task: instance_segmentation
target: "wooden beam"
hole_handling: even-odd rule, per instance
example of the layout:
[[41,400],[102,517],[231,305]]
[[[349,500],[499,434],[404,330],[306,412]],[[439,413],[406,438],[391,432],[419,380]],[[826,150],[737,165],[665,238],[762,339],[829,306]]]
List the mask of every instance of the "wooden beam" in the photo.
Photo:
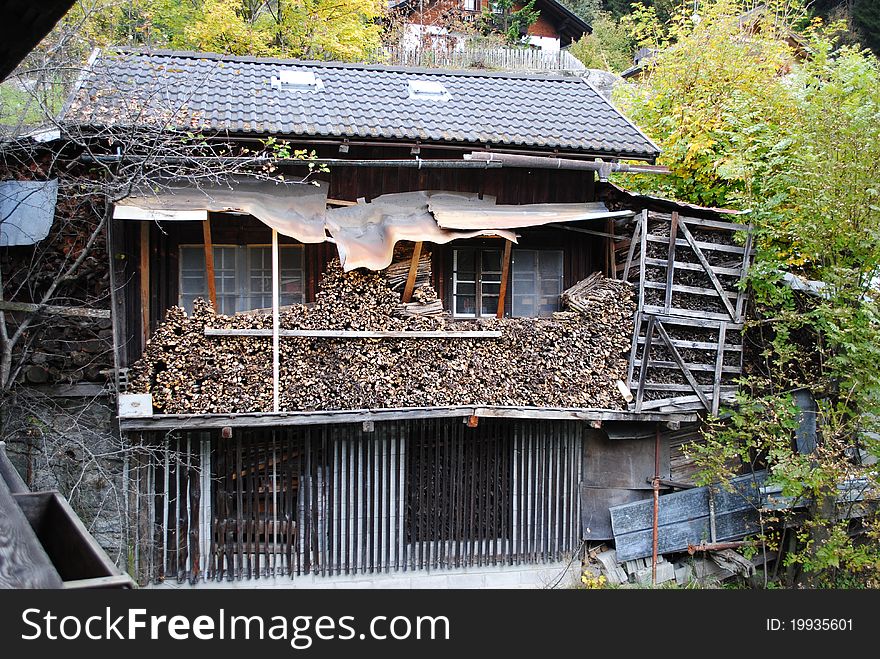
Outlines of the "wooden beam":
[[108,310],[94,309],[53,305],[41,305],[30,303],[15,302],[0,300],[0,310],[7,311],[19,311],[29,313],[36,313],[74,317],[99,318],[107,319],[111,317],[111,312]]
[[141,327],[142,347],[145,348],[150,332],[150,273],[149,242],[150,222],[145,222],[140,225],[140,241],[139,262],[140,284],[141,312]]
[[[727,297],[726,292],[708,262],[686,225],[681,223],[681,229],[682,233],[696,255],[698,260],[703,267],[711,282],[718,294],[723,304],[731,319],[735,322],[739,320],[734,308],[730,303]],[[741,276],[742,270],[739,271]]]
[[[712,251],[728,253],[739,255],[743,254],[745,248],[734,245],[729,245],[722,243],[711,243],[700,241],[695,242],[703,251]],[[649,234],[647,237],[648,242],[660,244],[667,244],[670,238],[666,236],[660,236]],[[682,238],[678,238],[675,245],[685,247],[689,246],[686,240]]]
[[90,589],[113,588],[134,588],[135,584],[131,577],[126,574],[89,578],[63,582],[63,587],[65,590],[74,589]]
[[[717,275],[727,275],[735,277],[740,277],[742,273],[741,269],[716,266],[712,266],[711,271]],[[680,261],[676,261],[674,266],[676,269],[702,272],[704,268],[700,263],[689,263]],[[658,259],[650,257],[646,258],[646,265],[654,265],[663,267],[667,267],[667,261],[664,259]]]
[[503,318],[510,270],[512,247],[511,241],[506,240],[502,258],[502,268],[500,288],[498,304],[496,314],[496,318]]
[[419,263],[423,242],[418,240],[414,245],[410,266],[401,301],[403,303],[409,303],[411,299],[417,277]]
[[626,411],[582,408],[549,408],[494,406],[450,406],[446,407],[396,408],[260,413],[189,415],[154,415],[150,417],[119,418],[121,430],[197,430],[230,427],[273,427],[288,426],[375,422],[412,419],[449,418],[467,418],[471,417],[587,421],[635,421],[658,422],[678,421],[686,423],[695,421],[699,418],[694,414],[675,412],[655,412],[638,414]]
[[206,270],[206,278],[209,300],[213,308],[217,311],[217,297],[216,292],[215,269],[210,219],[207,219],[202,222],[203,233],[204,251]]
[[[420,331],[410,330],[388,331],[321,330],[279,330],[278,336],[284,337],[324,338],[333,339],[373,339],[404,338],[408,339],[417,338],[446,339],[501,338],[503,333],[495,330],[467,331]],[[241,336],[272,337],[272,329],[246,329],[204,328],[205,336]]]

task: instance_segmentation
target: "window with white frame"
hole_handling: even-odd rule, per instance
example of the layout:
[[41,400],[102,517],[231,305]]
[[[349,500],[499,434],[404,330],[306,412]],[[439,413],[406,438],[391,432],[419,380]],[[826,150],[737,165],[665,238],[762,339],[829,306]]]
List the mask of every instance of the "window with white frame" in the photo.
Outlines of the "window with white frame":
[[455,317],[472,318],[484,316],[494,316],[497,310],[501,284],[502,249],[456,248],[453,252],[453,309]]
[[[513,317],[528,317],[547,316],[559,309],[559,301],[563,288],[563,250],[514,249],[511,256],[510,309]],[[471,247],[453,249],[452,305],[454,316],[461,318],[474,318],[495,315],[499,304],[502,268],[502,250]]]
[[479,11],[480,7],[480,0],[463,0],[463,9],[466,11]]
[[[272,268],[271,247],[266,245],[214,245],[213,250],[218,313],[230,315],[242,311],[272,307]],[[204,245],[186,245],[180,247],[180,271],[179,304],[191,313],[193,301],[198,297],[208,298]],[[303,245],[281,245],[279,253],[279,301],[282,306],[304,302]]]

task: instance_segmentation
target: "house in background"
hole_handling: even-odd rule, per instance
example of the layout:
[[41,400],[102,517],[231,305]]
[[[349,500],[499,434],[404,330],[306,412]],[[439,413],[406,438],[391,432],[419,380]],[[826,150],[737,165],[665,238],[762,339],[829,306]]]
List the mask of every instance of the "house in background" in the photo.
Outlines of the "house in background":
[[[258,152],[269,137],[315,153],[330,170],[309,175],[319,185],[296,185],[273,179],[168,182],[176,155],[151,154],[156,183],[115,201],[105,257],[111,265],[114,366],[130,376],[128,390],[118,392],[118,427],[94,428],[95,434],[120,432],[134,448],[118,478],[129,486],[127,526],[133,567],[142,583],[220,586],[234,581],[280,588],[365,583],[375,586],[538,586],[578,578],[578,557],[586,541],[613,539],[609,506],[651,498],[650,478],[683,479],[674,471],[682,436],[692,435],[700,414],[731,398],[742,363],[742,281],[751,251],[732,240],[744,228],[722,212],[632,195],[602,181],[619,159],[653,164],[658,148],[583,79],[257,59],[196,53],[96,53],[60,120],[82,142],[95,135],[87,160],[124,168],[129,156],[104,138],[137,128],[198,131],[205,142]],[[287,160],[277,163],[288,182],[309,172],[303,164]],[[221,316],[206,310],[197,298],[209,299]]]
[[[389,13],[404,24],[404,29],[399,46],[407,51],[422,48],[447,52],[466,49],[468,26],[478,27],[483,11],[493,11],[493,4],[487,0],[389,0]],[[535,9],[540,12],[537,21],[528,27],[525,43],[548,53],[556,53],[592,30],[588,24],[556,0],[536,0]],[[523,6],[517,3],[513,8],[518,11]]]

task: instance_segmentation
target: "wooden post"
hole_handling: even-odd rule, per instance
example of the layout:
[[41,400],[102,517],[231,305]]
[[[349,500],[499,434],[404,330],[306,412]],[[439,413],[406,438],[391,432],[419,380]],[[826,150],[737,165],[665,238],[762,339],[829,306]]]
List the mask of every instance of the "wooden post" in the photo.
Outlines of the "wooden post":
[[145,348],[149,337],[150,327],[150,297],[149,293],[150,281],[149,240],[150,222],[142,222],[140,228],[140,264],[139,268],[140,278],[141,317],[142,331],[142,347]]
[[421,254],[422,246],[422,242],[419,241],[414,244],[414,248],[409,271],[402,297],[402,303],[410,303],[418,272],[418,266]]
[[210,219],[207,219],[202,222],[203,228],[204,248],[204,252],[206,268],[206,277],[209,299],[213,308],[217,311],[217,302],[214,257],[210,223]]
[[672,302],[672,292],[675,268],[675,250],[678,231],[679,219],[679,214],[673,210],[671,216],[670,235],[668,248],[667,275],[664,299],[664,313],[670,313]]
[[508,285],[512,248],[512,242],[508,240],[505,244],[502,260],[502,268],[500,288],[498,304],[496,315],[497,318],[503,318],[504,315],[505,301]]
[[280,411],[279,378],[280,365],[279,322],[280,305],[279,300],[279,244],[277,231],[273,228],[272,233],[272,339],[273,361],[273,409],[276,413]]

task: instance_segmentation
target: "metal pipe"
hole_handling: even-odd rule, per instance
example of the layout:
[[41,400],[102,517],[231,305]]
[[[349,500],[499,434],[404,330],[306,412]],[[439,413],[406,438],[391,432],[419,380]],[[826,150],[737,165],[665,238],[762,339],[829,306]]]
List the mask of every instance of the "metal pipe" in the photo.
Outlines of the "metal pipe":
[[[411,168],[422,169],[489,169],[507,167],[517,168],[552,169],[570,171],[591,171],[600,173],[600,180],[605,180],[610,172],[662,174],[670,173],[667,167],[644,165],[632,165],[625,163],[597,161],[584,161],[566,158],[505,154],[490,152],[472,152],[464,155],[464,160],[450,159],[365,159],[319,158],[306,160],[298,159],[278,159],[260,156],[254,157],[226,156],[193,156],[185,158],[174,156],[148,156],[146,160],[160,164],[183,165],[195,163],[202,164],[237,164],[243,166],[263,166],[268,164],[291,166],[304,166],[310,164],[338,167]],[[114,155],[100,155],[82,154],[80,160],[88,162],[110,163],[136,160],[136,158]]]
[[[246,166],[283,165],[287,166],[326,165],[330,167],[414,168],[419,169],[493,169],[503,167],[502,162],[496,162],[444,159],[385,159],[381,160],[328,158],[321,158],[305,160],[299,159],[280,159],[264,157],[208,156],[194,156],[183,158],[175,156],[149,156],[144,159],[157,164],[178,165],[199,164],[234,165]],[[108,155],[93,156],[89,154],[82,154],[79,159],[86,162],[108,163],[137,160],[137,158]]]
[[715,551],[727,549],[735,549],[750,544],[746,541],[732,541],[728,542],[702,543],[698,545],[688,545],[688,553],[692,555],[698,552]]
[[652,585],[656,585],[657,581],[657,575],[659,528],[659,500],[660,478],[660,428],[658,423],[655,432],[655,467],[654,476],[652,484],[653,496],[653,514],[652,537]]
[[488,152],[472,152],[464,155],[464,159],[472,161],[499,162],[505,166],[518,167],[529,167],[550,169],[569,170],[596,171],[600,173],[600,179],[604,181],[611,172],[647,173],[652,174],[670,174],[668,167],[648,165],[631,165],[626,163],[598,161],[583,161],[566,158],[522,155]]

